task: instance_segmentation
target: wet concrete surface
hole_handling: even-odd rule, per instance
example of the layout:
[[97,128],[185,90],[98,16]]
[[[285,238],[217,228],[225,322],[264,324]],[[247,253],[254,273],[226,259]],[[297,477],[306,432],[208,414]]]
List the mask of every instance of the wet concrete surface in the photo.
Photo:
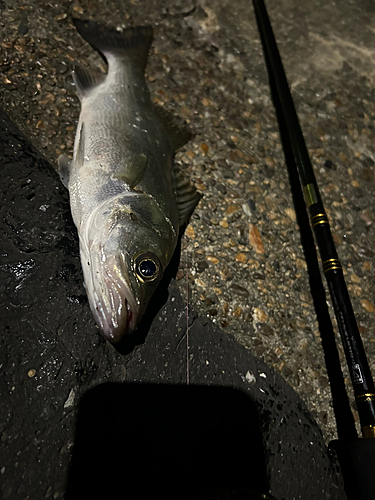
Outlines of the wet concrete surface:
[[[298,392],[322,430],[326,443],[336,435],[330,392],[306,264],[300,238],[262,52],[251,4],[244,1],[158,2],[142,1],[98,3],[90,1],[52,3],[1,1],[0,104],[25,135],[53,166],[60,152],[71,154],[79,108],[69,69],[75,59],[87,66],[104,68],[103,62],[76,33],[71,22],[71,16],[88,17],[117,26],[154,24],[155,38],[146,74],[154,101],[188,122],[196,137],[177,156],[177,161],[186,168],[203,196],[182,241],[182,259],[176,282],[185,300],[188,280],[189,306],[216,323],[229,338],[231,349],[241,349],[232,339],[246,348],[250,360],[254,354],[274,368]],[[61,450],[61,469],[65,469],[72,441],[57,435],[38,437],[34,419],[45,418],[47,423],[53,422],[63,394],[68,409],[60,421],[71,433],[76,397],[97,382],[128,380],[123,360],[99,338],[85,298],[74,226],[70,218],[67,194],[46,162],[22,152],[28,148],[26,141],[15,132],[16,142],[5,151],[9,158],[17,151],[19,169],[11,169],[3,187],[10,209],[5,214],[4,231],[10,246],[1,268],[8,318],[13,318],[3,338],[17,341],[13,348],[2,348],[3,361],[9,360],[3,383],[13,396],[11,417],[4,419],[16,429],[25,428],[25,436],[35,433],[35,448],[23,437],[32,461],[46,453],[43,443],[48,441]],[[372,2],[332,2],[271,1],[267,4],[318,181],[330,220],[370,365],[374,371],[374,221],[373,202],[374,180],[374,39]],[[43,487],[51,481],[49,496],[62,491],[62,482],[54,489],[54,471],[44,476]],[[40,391],[47,403],[42,411],[30,402]],[[24,401],[28,401],[29,425],[23,424],[24,413],[15,411]],[[74,363],[60,363],[68,353]],[[159,377],[160,366],[154,363],[154,377]],[[161,344],[154,347],[159,356],[162,351]],[[27,400],[17,399],[22,392]]]
[[321,432],[303,402],[282,377],[207,319],[198,316],[192,307],[188,310],[174,281],[166,283],[151,306],[154,321],[138,337],[115,348],[99,336],[83,290],[76,231],[70,216],[67,194],[53,169],[27,142],[5,115],[0,113],[0,162],[3,175],[2,196],[1,314],[3,331],[0,350],[1,380],[0,443],[2,498],[16,499],[97,497],[98,492],[129,498],[145,498],[158,491],[165,498],[229,498],[239,498],[251,491],[270,492],[278,499],[301,498],[343,498],[342,480],[334,457],[329,455]]

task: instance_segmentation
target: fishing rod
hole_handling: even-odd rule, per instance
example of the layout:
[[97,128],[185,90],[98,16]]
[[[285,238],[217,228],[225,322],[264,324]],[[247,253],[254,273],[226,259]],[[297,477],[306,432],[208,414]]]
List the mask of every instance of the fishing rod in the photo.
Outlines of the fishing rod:
[[[290,91],[281,59],[266,8],[263,0],[252,0],[268,67],[271,86],[279,103],[297,168],[310,220],[322,263],[323,270],[329,289],[354,391],[362,432],[363,440],[353,439],[353,434],[343,436],[336,442],[332,442],[332,446],[336,449],[343,473],[346,490],[350,498],[369,499],[374,497],[375,476],[367,463],[369,459],[372,467],[375,457],[375,406],[375,387],[358,328],[345,281],[342,267],[336,250],[329,223],[320,194]],[[345,472],[350,473],[352,478],[345,477]]]

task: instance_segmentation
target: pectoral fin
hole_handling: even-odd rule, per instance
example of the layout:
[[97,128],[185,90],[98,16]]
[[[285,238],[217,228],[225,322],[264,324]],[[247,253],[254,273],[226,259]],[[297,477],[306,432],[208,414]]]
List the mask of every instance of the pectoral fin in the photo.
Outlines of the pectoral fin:
[[75,162],[77,166],[79,166],[83,165],[84,161],[84,123],[82,123],[80,131],[79,141],[75,158]]
[[127,184],[132,188],[136,186],[141,179],[145,171],[147,164],[147,156],[143,154],[139,154],[131,158],[125,166],[124,169],[117,173],[115,177],[123,181]]
[[60,179],[64,186],[68,189],[69,184],[70,166],[71,162],[67,156],[65,155],[60,155],[58,159],[58,171],[60,178]]

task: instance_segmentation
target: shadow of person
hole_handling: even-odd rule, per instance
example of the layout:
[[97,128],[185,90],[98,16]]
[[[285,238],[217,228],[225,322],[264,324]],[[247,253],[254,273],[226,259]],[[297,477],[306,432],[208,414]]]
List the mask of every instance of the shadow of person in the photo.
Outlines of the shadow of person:
[[271,498],[260,494],[268,492],[268,482],[257,410],[249,397],[242,392],[231,388],[218,387],[170,385],[106,383],[89,390],[83,397],[79,406],[74,448],[66,486],[66,500],[101,498],[119,499],[148,498],[200,498],[210,499]]

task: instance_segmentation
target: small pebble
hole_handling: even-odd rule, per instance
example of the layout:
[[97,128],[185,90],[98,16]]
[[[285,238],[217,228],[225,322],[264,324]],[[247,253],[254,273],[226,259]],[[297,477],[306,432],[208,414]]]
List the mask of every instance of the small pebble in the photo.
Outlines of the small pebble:
[[61,74],[65,74],[68,70],[69,68],[67,64],[61,63],[57,65],[56,70],[57,72]]
[[256,280],[263,280],[265,279],[265,275],[261,273],[257,272],[255,272],[252,276],[253,279]]
[[206,283],[202,280],[200,278],[196,278],[195,281],[196,284],[201,287],[205,289],[206,287]]
[[58,21],[63,20],[67,18],[67,14],[65,13],[61,13],[63,14],[56,15],[54,18],[54,20]]
[[211,211],[212,210],[214,213],[217,209],[217,206],[215,202],[214,204],[214,202],[210,200],[207,204]]
[[185,275],[183,270],[179,269],[176,274],[176,281],[177,281],[181,280],[184,276]]
[[374,177],[374,173],[372,168],[364,168],[362,172],[362,178],[367,182],[372,181]]
[[285,212],[286,214],[291,220],[296,221],[296,215],[295,210],[291,208],[287,208],[286,210],[285,208]]
[[364,309],[368,312],[372,313],[375,312],[375,308],[373,303],[366,299],[361,299],[361,304]]
[[200,146],[200,150],[201,150],[203,156],[204,156],[208,153],[209,149],[209,147],[206,143],[202,143]]
[[250,199],[247,202],[248,205],[251,211],[255,211],[256,209],[256,205],[254,200]]
[[235,205],[229,205],[225,212],[225,216],[227,216],[231,215],[236,212],[240,210],[240,207]]
[[[42,98],[40,102],[41,105],[43,105],[54,102],[55,100],[55,95],[51,93],[46,93]],[[72,127],[72,130],[76,129],[74,128],[76,127]],[[44,126],[43,127],[44,129]]]
[[222,316],[224,316],[224,318],[227,314],[229,309],[229,305],[228,302],[226,302],[223,304],[222,311]]
[[196,236],[195,233],[193,226],[189,224],[186,229],[185,233],[186,235],[189,239],[194,240]]
[[22,35],[24,35],[28,33],[29,29],[29,27],[28,26],[21,23],[18,28],[18,33]]
[[[274,335],[274,331],[272,327],[270,325],[262,323],[260,323],[256,326],[258,327],[258,331],[263,335],[270,337]],[[265,316],[265,320],[267,319],[267,315],[262,311],[261,311]],[[281,352],[280,354],[277,354],[279,357],[282,352],[282,350],[283,349],[279,349]]]
[[233,312],[232,315],[233,316],[237,318],[239,318],[241,316],[242,312],[242,308],[238,306]]
[[75,5],[74,7],[73,5],[73,10],[78,13],[81,14],[85,13],[84,12],[83,8],[79,5]]
[[370,210],[367,209],[363,211],[361,215],[361,219],[366,223],[366,226],[371,226],[373,222],[373,216]]
[[331,160],[326,160],[324,164],[325,167],[330,170],[333,169],[331,170],[336,170],[335,166]]
[[220,224],[221,227],[225,228],[225,229],[229,227],[229,225],[227,221],[223,219],[224,220],[221,220],[219,224]]
[[282,370],[282,372],[285,377],[289,377],[293,372],[291,368],[287,365],[285,364]]
[[267,165],[268,166],[272,168],[276,167],[275,166],[275,160],[271,157],[267,157],[266,156],[265,161]]
[[354,273],[352,273],[351,276],[351,280],[353,283],[357,283],[357,284],[361,282],[361,278]]
[[209,254],[206,258],[208,261],[214,264],[215,264],[219,263],[219,259],[217,257],[210,255]]
[[221,184],[217,184],[216,187],[219,192],[224,195],[227,193],[227,187],[226,189],[225,185]]
[[239,285],[235,284],[231,284],[230,289],[233,293],[240,296],[245,298],[248,297],[249,293],[247,289]]
[[28,377],[31,378],[35,376],[36,372],[36,370],[34,369],[30,369],[28,372]]
[[268,316],[262,309],[256,307],[255,309],[254,307],[253,318],[256,322],[264,322],[267,320]]
[[263,254],[265,253],[264,245],[263,244],[260,233],[257,227],[253,224],[249,224],[249,243],[252,248],[258,253]]
[[362,265],[363,272],[364,271],[371,271],[371,262],[367,261],[364,261]]
[[203,260],[198,262],[196,267],[198,272],[200,273],[205,271],[208,267],[208,263],[205,261]]
[[307,269],[307,265],[305,260],[300,258],[297,258],[296,261],[296,267],[299,269],[305,269],[305,270]]
[[247,258],[246,254],[240,252],[240,253],[237,254],[235,258],[236,262],[246,263],[247,262]]

